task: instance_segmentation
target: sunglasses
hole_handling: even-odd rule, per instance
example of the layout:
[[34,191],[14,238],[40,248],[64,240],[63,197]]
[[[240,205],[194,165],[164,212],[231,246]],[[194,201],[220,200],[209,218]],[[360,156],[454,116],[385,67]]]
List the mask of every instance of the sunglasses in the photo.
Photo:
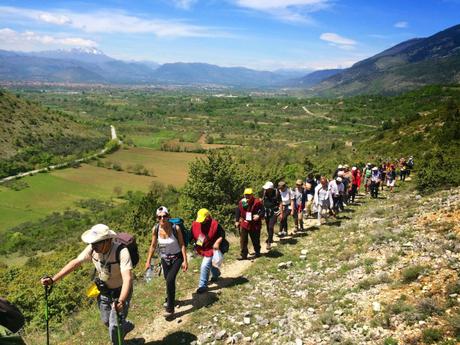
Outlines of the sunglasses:
[[168,215],[161,215],[156,217],[158,218],[156,219],[160,219],[158,220],[163,219],[167,219],[168,217]]

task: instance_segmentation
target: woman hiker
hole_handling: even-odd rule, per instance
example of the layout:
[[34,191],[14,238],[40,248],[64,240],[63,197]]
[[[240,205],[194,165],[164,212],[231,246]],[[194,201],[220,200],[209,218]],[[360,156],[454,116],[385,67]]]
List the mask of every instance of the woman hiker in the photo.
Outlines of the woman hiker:
[[179,270],[182,266],[183,272],[187,271],[188,266],[185,243],[180,228],[176,225],[174,225],[168,221],[169,217],[169,212],[166,207],[160,206],[156,212],[158,223],[152,228],[152,238],[147,257],[145,268],[146,270],[150,268],[152,258],[157,248],[161,259],[161,263],[166,283],[166,293],[167,295],[165,305],[166,317],[171,319],[174,315],[176,284],[176,278]]
[[265,210],[265,221],[268,235],[266,243],[266,247],[267,251],[271,250],[271,246],[273,242],[274,228],[276,223],[279,212],[280,197],[272,182],[268,181],[263,186],[264,191],[263,198],[262,202]]

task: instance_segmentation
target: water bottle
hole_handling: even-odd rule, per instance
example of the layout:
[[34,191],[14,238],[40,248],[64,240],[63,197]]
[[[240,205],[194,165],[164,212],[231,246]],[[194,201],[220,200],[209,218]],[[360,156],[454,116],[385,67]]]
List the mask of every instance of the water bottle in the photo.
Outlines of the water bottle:
[[147,284],[151,282],[153,278],[153,270],[151,266],[146,270],[146,271],[144,275],[144,279]]

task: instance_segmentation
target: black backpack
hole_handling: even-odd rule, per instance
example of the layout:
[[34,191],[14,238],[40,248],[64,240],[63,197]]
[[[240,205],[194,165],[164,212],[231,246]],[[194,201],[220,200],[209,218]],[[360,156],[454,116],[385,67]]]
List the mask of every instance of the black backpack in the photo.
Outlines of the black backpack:
[[20,310],[16,306],[4,299],[0,297],[0,325],[4,326],[9,330],[14,333],[18,332],[24,325],[25,321],[24,317]]

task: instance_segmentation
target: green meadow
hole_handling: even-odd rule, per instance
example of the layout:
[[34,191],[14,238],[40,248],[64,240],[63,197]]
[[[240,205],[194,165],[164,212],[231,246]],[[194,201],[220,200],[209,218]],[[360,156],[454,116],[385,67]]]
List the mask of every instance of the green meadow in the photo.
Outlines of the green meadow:
[[[118,171],[88,164],[84,164],[77,168],[69,168],[27,177],[20,180],[28,186],[23,189],[16,191],[0,185],[0,231],[1,231],[27,221],[34,221],[51,213],[62,211],[68,208],[76,208],[75,204],[78,200],[94,198],[99,199],[107,199],[115,197],[119,194],[129,191],[147,191],[150,185],[155,181],[180,187],[185,183],[187,176],[188,163],[201,155],[188,153],[165,152],[142,148],[134,148],[119,151],[103,159],[119,162],[123,170]],[[152,176],[143,176],[127,172],[124,168],[137,164],[142,164],[153,172]]]

